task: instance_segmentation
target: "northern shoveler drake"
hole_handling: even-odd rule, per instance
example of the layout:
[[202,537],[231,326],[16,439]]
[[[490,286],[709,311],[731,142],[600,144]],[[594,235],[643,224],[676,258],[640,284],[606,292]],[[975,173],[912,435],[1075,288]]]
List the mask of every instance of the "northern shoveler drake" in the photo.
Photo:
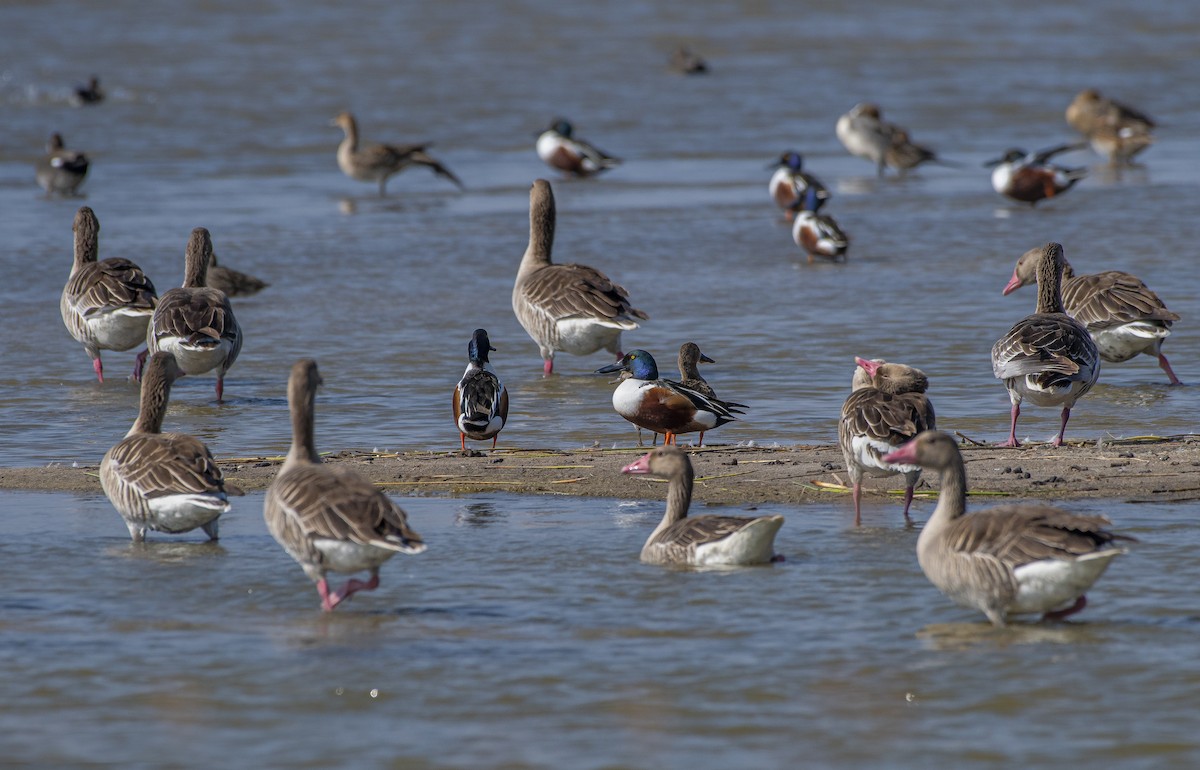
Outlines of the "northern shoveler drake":
[[[1071,265],[1064,256],[1062,295],[1065,312],[1084,324],[1097,346],[1101,360],[1118,364],[1143,353],[1155,357],[1173,386],[1181,384],[1161,350],[1165,338],[1170,335],[1170,326],[1181,316],[1169,310],[1155,292],[1136,276],[1120,271],[1106,271],[1101,273],[1076,276]],[[1043,252],[1040,247],[1028,251],[1018,259],[1011,278],[1002,293],[1006,296],[1019,288],[1035,282],[1037,262]]]
[[640,557],[641,561],[653,564],[697,566],[739,566],[767,563],[782,559],[774,554],[774,539],[785,518],[780,515],[741,517],[710,515],[688,517],[694,482],[694,472],[690,460],[684,452],[673,446],[664,446],[655,449],[622,469],[622,473],[654,476],[668,480],[667,505],[662,519],[643,546]]
[[681,46],[672,53],[670,65],[673,70],[680,73],[689,75],[704,74],[710,71],[706,62],[700,55],[695,53],[685,46]]
[[1127,552],[1114,541],[1137,541],[1106,529],[1111,523],[1102,516],[1080,515],[1039,503],[1009,504],[966,514],[967,485],[964,463],[954,438],[941,431],[927,431],[883,458],[886,462],[916,465],[940,473],[940,491],[936,508],[922,529],[917,542],[917,560],[929,581],[958,605],[982,611],[995,626],[1004,626],[1009,615],[1039,613],[1047,619],[1061,619],[1086,607],[1085,593],[1101,576],[1113,558]]
[[849,242],[848,237],[832,217],[818,212],[823,202],[818,196],[814,188],[810,187],[806,194],[806,199],[801,210],[796,213],[792,227],[792,236],[795,243],[807,252],[809,264],[815,255],[835,260],[844,258]]
[[[408,524],[405,512],[382,490],[350,468],[324,465],[315,447],[314,432],[315,393],[321,381],[315,360],[303,359],[293,364],[288,383],[288,399],[292,425],[292,440],[286,459],[266,492],[263,511],[266,526],[274,538],[316,584],[325,611],[329,611],[358,591],[378,588],[380,566],[397,553],[419,554],[427,548],[421,537]],[[352,573],[367,570],[371,578],[365,582],[353,578],[337,590],[330,590],[326,573]]]
[[633,376],[622,380],[615,390],[612,400],[615,411],[631,423],[656,433],[664,433],[664,444],[674,444],[678,434],[707,431],[737,419],[736,414],[742,414],[741,409],[721,400],[708,397],[677,382],[660,378],[655,359],[645,350],[635,350],[626,354],[619,362],[597,369],[595,373],[610,373],[626,370]]
[[856,368],[852,380],[852,391],[843,404],[839,426],[839,442],[851,481],[856,526],[861,525],[861,489],[864,474],[876,477],[903,474],[905,478],[904,519],[910,523],[909,511],[915,486],[920,476],[920,467],[885,463],[881,458],[921,432],[937,426],[933,407],[925,394],[929,381],[923,371],[906,365],[856,357]]
[[1061,446],[1071,408],[1077,400],[1091,389],[1099,376],[1101,360],[1097,346],[1084,325],[1065,312],[1061,291],[1064,257],[1062,244],[1049,243],[1043,248],[1036,267],[1038,297],[1035,313],[1026,317],[1013,326],[1008,333],[994,344],[992,351],[993,375],[1004,382],[1012,403],[1010,437],[1002,446],[1020,446],[1015,434],[1021,403],[1026,399],[1039,406],[1062,406],[1060,431],[1052,443]]
[[817,200],[824,202],[830,198],[829,190],[816,178],[802,169],[803,161],[802,156],[794,151],[787,151],[781,155],[777,162],[768,167],[776,169],[768,184],[769,193],[776,204],[790,216],[804,205],[807,189],[815,188]]
[[193,229],[186,249],[183,287],[168,290],[160,299],[151,320],[147,337],[148,349],[151,354],[161,350],[173,353],[184,374],[195,375],[217,369],[216,393],[218,402],[223,399],[223,378],[237,358],[242,346],[242,331],[227,297],[222,291],[206,287],[207,270],[212,254],[212,243],[209,231],[203,227]]
[[894,168],[902,175],[923,162],[941,162],[933,151],[912,142],[906,130],[883,119],[879,108],[876,104],[865,102],[858,104],[848,112],[839,117],[835,128],[838,139],[851,154],[868,160],[876,165],[878,176],[883,177],[888,166]]
[[1154,140],[1152,132],[1156,125],[1154,120],[1141,111],[1117,101],[1103,96],[1096,89],[1086,89],[1077,94],[1066,110],[1066,119],[1069,124],[1086,137],[1095,151],[1109,158],[1110,164],[1129,163],[1134,156],[1150,145]]
[[92,75],[86,85],[76,86],[71,99],[72,103],[77,106],[100,103],[104,98],[104,94],[99,85],[98,77]]
[[648,314],[631,306],[626,290],[592,267],[576,264],[556,264],[551,262],[556,216],[554,196],[549,181],[538,179],[530,189],[530,238],[514,284],[512,306],[517,319],[539,347],[546,375],[552,374],[555,352],[563,351],[576,355],[588,355],[604,348],[620,359],[620,332],[638,328],[637,320],[648,320]]
[[506,423],[509,403],[506,389],[499,379],[489,361],[488,353],[497,349],[492,347],[486,330],[476,328],[468,345],[468,365],[454,391],[452,408],[456,424],[460,433],[461,450],[466,451],[465,441],[468,437],[479,442],[492,438],[494,450],[499,433]]
[[561,118],[556,118],[547,129],[538,136],[535,148],[540,159],[551,167],[579,177],[591,176],[619,165],[621,160],[611,156],[583,140],[574,136],[574,129],[570,122]]
[[[100,350],[128,351],[146,341],[147,329],[158,301],[155,287],[139,266],[127,259],[119,258],[98,259],[98,219],[91,208],[84,206],[79,209],[74,220],[74,257],[72,269],[60,299],[60,310],[63,321],[70,335],[83,345],[92,362],[98,381],[104,382]],[[146,355],[144,351],[139,357],[139,368]]]
[[437,175],[447,178],[460,189],[465,189],[461,180],[446,167],[425,151],[429,144],[391,145],[360,142],[356,120],[350,112],[342,112],[330,124],[342,128],[344,136],[337,150],[337,161],[340,169],[349,177],[362,181],[378,183],[380,197],[386,196],[386,184],[390,176],[411,165],[420,165],[428,167]]
[[66,149],[63,138],[60,133],[53,133],[46,146],[46,154],[37,161],[35,168],[37,183],[50,195],[74,196],[78,194],[78,189],[86,177],[90,163],[86,153]]
[[142,542],[148,530],[176,534],[200,528],[213,540],[218,539],[218,517],[230,509],[229,495],[242,492],[225,483],[222,473],[207,446],[188,434],[162,432],[163,419],[166,412],[171,384],[182,374],[171,353],[159,352],[150,357],[142,382],[139,415],[127,435],[105,454],[100,465],[100,481],[105,494],[123,518],[134,542]]
[[1062,167],[1048,162],[1051,157],[1064,152],[1083,148],[1081,144],[1065,144],[1032,153],[1016,148],[1010,149],[1001,157],[985,163],[985,167],[994,167],[990,180],[995,191],[1011,199],[1035,205],[1038,201],[1058,195],[1066,191],[1087,175],[1087,169]]

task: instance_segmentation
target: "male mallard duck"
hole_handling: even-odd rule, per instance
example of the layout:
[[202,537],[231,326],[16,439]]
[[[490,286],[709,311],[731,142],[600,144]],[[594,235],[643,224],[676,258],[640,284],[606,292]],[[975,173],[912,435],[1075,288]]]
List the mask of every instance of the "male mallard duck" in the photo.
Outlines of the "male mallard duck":
[[597,369],[595,373],[611,373],[628,369],[632,376],[621,380],[614,392],[612,402],[617,413],[637,426],[665,435],[664,444],[674,444],[678,434],[708,431],[736,419],[741,409],[730,403],[708,397],[677,382],[660,378],[655,360],[645,350],[635,350],[626,354],[619,362]]
[[1004,626],[1010,614],[1042,613],[1046,618],[1061,619],[1086,607],[1085,592],[1097,581],[1114,557],[1127,552],[1113,541],[1136,539],[1108,531],[1109,520],[1101,516],[1079,515],[1040,503],[1004,505],[966,515],[967,486],[964,463],[954,439],[944,432],[928,431],[883,457],[884,462],[917,465],[940,473],[940,492],[935,510],[922,529],[917,542],[918,562],[930,582],[958,605],[982,611],[995,626]]
[[816,178],[802,169],[803,159],[799,153],[792,151],[783,153],[777,163],[770,165],[776,169],[768,184],[768,191],[775,203],[790,216],[805,203],[807,189],[815,188],[817,199],[823,202],[831,196],[828,189]]
[[332,121],[332,125],[343,128],[344,136],[337,150],[337,163],[344,174],[360,181],[378,181],[380,197],[386,196],[386,184],[390,176],[411,165],[422,165],[428,167],[436,174],[448,179],[461,189],[465,186],[451,171],[425,151],[429,144],[392,145],[369,143],[360,144],[357,123],[350,112],[342,112]]
[[[155,288],[150,280],[134,262],[121,258],[110,258],[98,261],[98,219],[91,208],[84,206],[79,209],[74,220],[74,259],[71,272],[61,296],[60,309],[63,321],[72,337],[82,344],[91,359],[98,380],[103,383],[103,367],[100,354],[101,349],[120,351],[132,349],[146,340],[148,326],[158,301]],[[144,352],[138,356],[139,367],[145,356]]]
[[803,208],[796,213],[792,227],[792,236],[795,243],[807,252],[809,264],[813,262],[813,256],[820,256],[836,261],[839,257],[844,259],[849,242],[848,237],[833,218],[819,211],[823,201],[811,186],[807,191]]
[[1085,136],[1096,152],[1107,156],[1112,164],[1128,163],[1137,154],[1154,142],[1152,132],[1156,124],[1150,117],[1134,108],[1102,95],[1096,90],[1088,88],[1080,92],[1066,109],[1066,121],[1074,128]]
[[[1124,362],[1142,353],[1156,357],[1172,386],[1180,384],[1161,348],[1173,322],[1180,319],[1177,314],[1169,310],[1157,295],[1135,276],[1121,271],[1106,271],[1101,273],[1077,276],[1064,256],[1062,295],[1065,312],[1085,325],[1096,344],[1100,357],[1106,362]],[[1012,276],[1002,293],[1006,295],[1021,287],[1035,282],[1036,267],[1042,248],[1033,248],[1018,259]]]
[[995,191],[1011,199],[1035,205],[1038,201],[1061,194],[1072,187],[1087,174],[1087,169],[1062,167],[1048,161],[1054,156],[1067,151],[1080,149],[1080,144],[1066,144],[1028,154],[1020,148],[1009,149],[1003,156],[985,163],[985,167],[994,167],[990,180]]
[[85,179],[89,166],[89,158],[82,152],[66,149],[61,134],[53,133],[48,142],[45,155],[38,159],[35,167],[37,183],[50,195],[74,196]]
[[1064,264],[1063,247],[1053,242],[1044,246],[1036,268],[1038,295],[1035,313],[1026,317],[1013,326],[1008,333],[994,344],[992,351],[993,376],[1004,381],[1012,403],[1010,437],[1002,446],[1020,446],[1015,434],[1021,403],[1026,399],[1039,406],[1062,406],[1060,431],[1052,443],[1061,446],[1071,408],[1077,400],[1091,389],[1099,375],[1101,359],[1096,344],[1083,325],[1064,311],[1061,293],[1061,281]]
[[694,473],[690,460],[684,452],[673,446],[663,446],[655,449],[621,469],[626,474],[645,474],[668,479],[667,506],[662,519],[645,543],[641,552],[641,561],[656,564],[699,566],[738,566],[768,563],[775,560],[774,539],[785,518],[781,515],[746,517],[708,515],[693,517],[687,516],[692,494]]
[[620,164],[621,160],[609,155],[583,140],[574,136],[573,126],[569,121],[557,117],[546,130],[537,137],[536,150],[539,158],[551,167],[581,177],[594,175]]
[[105,454],[100,466],[100,481],[106,495],[123,518],[134,542],[143,542],[147,530],[175,534],[187,532],[199,527],[213,540],[218,539],[218,517],[230,509],[228,493],[240,494],[240,490],[227,488],[220,470],[206,445],[191,435],[161,432],[168,401],[171,383],[182,374],[172,354],[158,351],[150,357],[142,379],[139,416],[126,436]]
[[163,350],[173,353],[184,373],[194,375],[217,369],[216,395],[219,402],[223,396],[223,378],[238,356],[242,345],[242,332],[227,296],[223,292],[206,287],[206,276],[213,249],[208,229],[198,227],[193,230],[186,249],[183,287],[170,290],[162,295],[152,318],[147,337],[148,348],[151,353]]
[[[292,366],[288,384],[288,398],[292,424],[292,442],[285,461],[268,488],[264,502],[264,517],[269,532],[317,585],[324,611],[330,611],[359,590],[373,590],[379,585],[379,567],[398,552],[418,554],[427,548],[419,535],[409,528],[404,511],[384,492],[348,467],[324,465],[316,450],[314,434],[314,408],[316,391],[321,381],[315,360],[302,359]],[[368,582],[352,579],[339,589],[329,590],[327,572],[350,573],[368,570],[371,576]]]
[[534,182],[530,191],[530,238],[514,284],[512,306],[517,319],[540,348],[546,376],[553,372],[553,357],[558,350],[577,355],[588,355],[603,348],[620,358],[621,331],[638,328],[636,319],[647,320],[649,315],[630,306],[627,291],[594,268],[576,264],[556,264],[551,262],[556,216],[554,197],[549,182],[539,179]]
[[906,130],[895,124],[885,121],[878,106],[872,103],[860,103],[839,118],[835,128],[838,139],[851,154],[868,160],[876,165],[878,176],[883,177],[888,166],[895,168],[902,176],[909,169],[925,162],[941,162],[933,151],[912,142]]
[[925,430],[936,428],[936,419],[932,404],[925,395],[928,385],[927,377],[918,369],[904,365],[855,357],[856,367],[852,382],[852,391],[843,404],[838,428],[839,442],[852,484],[856,526],[861,524],[861,487],[864,474],[875,477],[903,474],[905,478],[904,517],[907,523],[915,485],[920,477],[920,467],[908,465],[893,465],[883,461],[881,457]]
[[454,391],[452,409],[459,432],[462,450],[466,452],[465,439],[470,438],[477,441],[492,439],[494,450],[498,435],[505,425],[508,411],[508,393],[489,362],[488,353],[497,349],[492,347],[486,330],[476,328],[468,345],[469,363]]

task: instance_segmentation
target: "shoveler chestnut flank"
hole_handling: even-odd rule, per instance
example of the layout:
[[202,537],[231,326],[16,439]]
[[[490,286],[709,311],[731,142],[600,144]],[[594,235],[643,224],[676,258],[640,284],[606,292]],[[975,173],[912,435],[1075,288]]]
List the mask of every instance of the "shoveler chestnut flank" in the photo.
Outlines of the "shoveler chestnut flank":
[[456,424],[460,433],[461,449],[466,452],[466,438],[478,441],[492,439],[494,450],[499,433],[506,423],[509,403],[506,389],[497,376],[489,361],[488,353],[497,349],[492,347],[486,330],[476,328],[468,345],[469,363],[454,391],[452,408]]
[[816,178],[803,170],[803,160],[801,155],[794,151],[787,151],[781,155],[778,161],[768,167],[776,169],[768,184],[768,191],[778,207],[786,212],[789,217],[797,210],[803,206],[808,188],[815,188],[817,199],[823,202],[831,197],[828,189]]
[[538,136],[536,144],[536,151],[540,159],[549,166],[575,176],[582,177],[594,175],[619,165],[621,160],[606,153],[574,135],[574,130],[571,122],[557,117],[551,124],[549,128]]
[[818,212],[824,201],[819,198],[815,189],[811,187],[807,191],[803,209],[797,212],[792,227],[793,241],[807,253],[809,263],[813,262],[814,255],[834,260],[845,257],[849,242],[848,237],[836,221],[831,216]]
[[708,431],[737,419],[736,414],[742,414],[741,408],[715,398],[711,398],[678,383],[660,377],[654,358],[645,350],[634,350],[626,354],[621,361],[596,370],[598,374],[629,371],[632,376],[622,380],[614,392],[612,402],[617,413],[636,426],[665,435],[664,444],[675,444],[677,434]]
[[1034,205],[1039,201],[1062,194],[1087,175],[1087,169],[1062,167],[1048,161],[1051,157],[1067,151],[1081,149],[1083,144],[1066,144],[1031,153],[1018,148],[1009,149],[1003,156],[985,163],[985,167],[992,167],[991,183],[996,192],[1013,200]]

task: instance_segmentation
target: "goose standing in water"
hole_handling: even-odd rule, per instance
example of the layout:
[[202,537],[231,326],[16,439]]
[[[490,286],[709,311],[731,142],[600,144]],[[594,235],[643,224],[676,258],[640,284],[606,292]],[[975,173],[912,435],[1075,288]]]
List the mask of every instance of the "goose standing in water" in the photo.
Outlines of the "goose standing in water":
[[1084,325],[1065,313],[1060,288],[1065,261],[1062,245],[1051,242],[1043,248],[1036,269],[1038,292],[1036,311],[1013,326],[1008,333],[994,344],[992,351],[993,376],[1004,381],[1012,403],[1010,436],[1002,446],[1020,447],[1016,437],[1016,426],[1021,404],[1026,399],[1039,406],[1062,406],[1060,431],[1052,442],[1054,446],[1061,446],[1071,408],[1077,400],[1091,389],[1099,375],[1101,358],[1097,347]]
[[700,566],[738,566],[768,563],[775,560],[774,539],[784,520],[783,516],[738,517],[711,515],[687,517],[692,495],[694,474],[691,463],[686,454],[674,446],[663,446],[655,449],[621,469],[626,474],[644,474],[668,479],[667,506],[662,519],[645,543],[641,552],[641,561],[654,564]]
[[217,369],[216,393],[218,402],[223,399],[223,378],[238,356],[242,345],[242,332],[226,294],[206,286],[207,270],[213,251],[210,232],[202,227],[193,229],[186,249],[183,287],[170,290],[160,298],[148,331],[147,342],[151,353],[163,350],[173,353],[184,374],[195,375]]
[[936,418],[932,404],[925,395],[928,385],[927,377],[918,369],[904,365],[855,357],[856,367],[852,380],[852,391],[843,404],[838,430],[839,442],[851,481],[856,526],[861,525],[861,487],[864,474],[875,477],[903,474],[905,478],[904,517],[906,522],[911,522],[909,513],[915,486],[920,476],[920,467],[911,465],[895,465],[884,462],[882,457],[925,430],[936,428]]
[[[264,503],[264,516],[269,532],[315,583],[325,611],[330,611],[359,590],[374,590],[379,585],[379,567],[397,553],[418,554],[427,548],[419,535],[409,528],[405,512],[383,491],[349,468],[324,465],[315,447],[314,426],[315,393],[321,381],[315,360],[303,359],[293,364],[288,383],[288,397],[292,426],[292,441],[286,459],[267,491]],[[372,577],[365,582],[353,578],[337,590],[329,589],[327,572],[348,573],[368,571]]]
[[168,403],[171,384],[181,373],[173,354],[159,351],[150,357],[142,380],[139,416],[126,436],[105,454],[100,466],[100,480],[104,492],[123,518],[134,542],[143,542],[147,530],[175,534],[187,532],[199,527],[213,540],[218,539],[218,517],[230,509],[228,494],[240,494],[240,490],[226,486],[221,472],[207,447],[199,440],[189,435],[177,433],[162,433],[162,424]]
[[965,515],[967,487],[964,463],[954,439],[944,432],[927,431],[883,458],[886,462],[918,465],[940,474],[940,491],[937,506],[918,537],[917,549],[918,561],[929,581],[958,605],[982,611],[995,626],[1004,626],[1009,615],[1039,613],[1057,620],[1082,610],[1086,605],[1085,593],[1107,569],[1113,558],[1127,551],[1115,545],[1116,540],[1135,541],[1132,537],[1116,534],[1106,529],[1110,522],[1102,516],[1080,515],[1039,503],[1000,506]]
[[512,306],[518,321],[539,347],[544,363],[544,375],[552,374],[555,352],[562,351],[577,355],[588,355],[603,348],[621,359],[621,331],[638,328],[637,320],[647,320],[648,315],[630,305],[627,291],[594,268],[576,264],[554,264],[551,259],[556,219],[555,201],[549,181],[538,179],[533,183],[530,193],[530,235],[528,247],[521,260],[512,295]]
[[82,152],[66,149],[61,133],[53,133],[46,147],[46,154],[37,161],[35,168],[37,182],[48,195],[74,196],[78,194],[78,189],[86,177],[89,167],[89,158]]
[[[1085,325],[1096,344],[1102,361],[1116,363],[1129,360],[1142,353],[1155,357],[1173,385],[1181,385],[1161,349],[1173,323],[1180,317],[1168,309],[1158,296],[1137,277],[1121,271],[1106,271],[1101,273],[1076,276],[1069,262],[1064,258],[1062,297],[1065,312]],[[1006,295],[1021,287],[1035,282],[1037,261],[1041,254],[1042,248],[1033,248],[1018,259],[1012,276],[1002,293]]]
[[481,441],[491,438],[495,449],[498,435],[505,425],[509,406],[507,390],[496,374],[489,361],[489,352],[497,350],[491,344],[486,330],[476,329],[468,345],[469,364],[454,390],[452,406],[455,421],[459,431],[462,451],[466,452],[466,438]]
[[539,135],[536,144],[536,151],[540,159],[550,167],[578,177],[592,176],[619,165],[621,160],[611,156],[574,135],[574,129],[570,122],[561,118],[556,118],[547,130]]
[[445,177],[461,189],[465,189],[460,179],[425,151],[429,144],[391,145],[360,142],[356,120],[350,112],[342,112],[333,120],[332,125],[342,128],[344,137],[337,150],[337,163],[344,174],[354,179],[367,182],[378,181],[380,198],[386,196],[386,184],[390,176],[411,165],[422,165],[431,169],[435,174]]
[[[74,259],[71,272],[60,299],[60,310],[63,321],[70,335],[83,345],[92,362],[98,380],[103,383],[103,369],[100,350],[127,351],[146,341],[148,326],[158,301],[155,287],[142,270],[132,261],[121,258],[98,259],[99,221],[91,208],[84,206],[77,211],[73,224],[74,240]],[[139,356],[135,372],[139,372],[146,355],[145,350]]]

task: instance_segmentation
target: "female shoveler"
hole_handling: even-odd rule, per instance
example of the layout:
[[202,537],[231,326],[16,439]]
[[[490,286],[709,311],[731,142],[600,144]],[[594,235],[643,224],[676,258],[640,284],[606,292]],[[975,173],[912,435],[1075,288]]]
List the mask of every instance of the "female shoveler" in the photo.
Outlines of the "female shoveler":
[[828,189],[812,175],[802,170],[803,160],[799,152],[787,151],[781,155],[778,161],[767,167],[776,169],[768,184],[769,193],[776,204],[790,216],[803,205],[808,189],[815,188],[817,199],[823,202],[831,196]]
[[[1106,362],[1120,363],[1142,354],[1154,356],[1173,386],[1181,384],[1161,350],[1162,345],[1178,315],[1168,309],[1159,297],[1137,277],[1121,271],[1107,271],[1096,274],[1076,276],[1070,264],[1064,257],[1062,296],[1065,312],[1085,325],[1096,344],[1101,358]],[[1018,259],[1012,276],[1002,293],[1007,295],[1021,287],[1035,282],[1036,265],[1043,249],[1035,247]]]
[[1101,358],[1097,347],[1084,325],[1065,313],[1061,293],[1064,258],[1061,244],[1051,242],[1044,246],[1036,267],[1038,294],[1036,311],[1013,326],[1008,333],[994,344],[992,351],[993,375],[1004,382],[1012,402],[1010,436],[1002,446],[1020,446],[1015,434],[1021,403],[1026,399],[1039,406],[1062,406],[1060,431],[1052,442],[1054,446],[1061,446],[1071,408],[1077,400],[1091,389],[1099,375]]
[[89,167],[89,159],[85,153],[66,149],[63,138],[60,133],[53,133],[46,146],[46,154],[37,160],[35,167],[36,180],[48,195],[74,196],[78,194],[78,189],[86,177]]
[[1086,137],[1095,151],[1108,157],[1111,164],[1129,163],[1134,156],[1149,146],[1154,140],[1152,132],[1156,125],[1154,120],[1141,111],[1117,101],[1101,95],[1097,90],[1088,88],[1080,92],[1066,109],[1066,119],[1069,124]]
[[660,378],[655,359],[645,350],[635,350],[626,354],[621,361],[599,369],[595,373],[609,373],[628,370],[632,376],[622,380],[614,392],[612,400],[615,411],[634,425],[665,435],[665,444],[675,444],[677,434],[708,431],[738,418],[734,415],[743,413],[737,406],[705,395],[673,381]]
[[1038,201],[1058,195],[1066,191],[1087,175],[1087,169],[1062,167],[1048,162],[1051,157],[1064,152],[1083,148],[1081,144],[1066,144],[1032,153],[1017,148],[1009,149],[1002,157],[986,162],[984,167],[994,167],[990,180],[995,191],[1011,199],[1035,205]]
[[491,344],[486,330],[476,328],[468,345],[469,363],[454,391],[452,408],[456,424],[460,433],[461,450],[466,451],[465,439],[470,438],[479,442],[492,438],[494,450],[499,433],[506,423],[509,403],[507,391],[489,362],[488,353],[496,350]]
[[611,156],[583,140],[575,137],[572,124],[565,119],[556,118],[547,130],[541,133],[537,138],[536,149],[539,158],[551,167],[581,177],[594,175],[620,164],[622,160]]
[[792,227],[792,236],[795,243],[806,251],[809,263],[813,262],[813,256],[819,256],[835,260],[840,257],[844,258],[849,242],[848,237],[831,216],[819,213],[819,209],[823,202],[813,187],[807,191],[803,209],[797,212]]

